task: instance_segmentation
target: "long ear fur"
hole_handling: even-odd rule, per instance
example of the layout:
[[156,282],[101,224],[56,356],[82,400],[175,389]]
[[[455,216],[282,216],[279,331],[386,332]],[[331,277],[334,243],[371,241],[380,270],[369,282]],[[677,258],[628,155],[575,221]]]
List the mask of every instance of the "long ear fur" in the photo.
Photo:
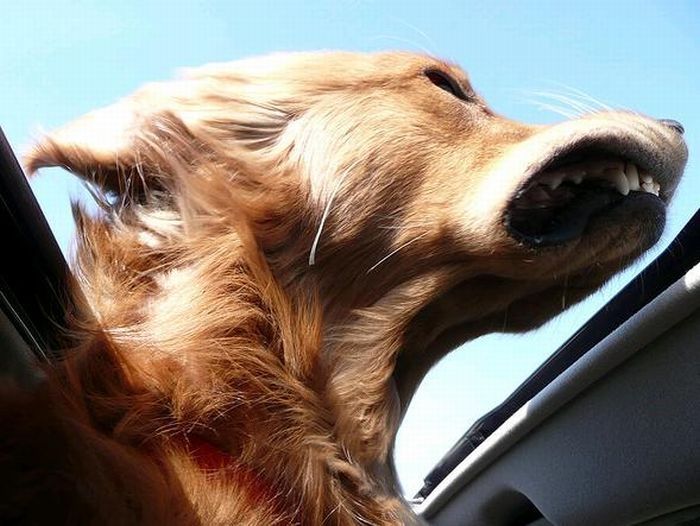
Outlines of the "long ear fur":
[[95,183],[102,189],[120,194],[126,190],[131,177],[143,164],[139,152],[135,147],[135,135],[152,116],[152,112],[144,113],[131,99],[126,99],[111,106],[92,112],[43,138],[24,156],[25,166],[31,175],[42,167],[60,166],[78,175],[85,180]]
[[130,96],[108,107],[92,112],[60,129],[41,138],[25,156],[25,166],[31,175],[42,167],[60,166],[93,183],[101,190],[121,196],[142,194],[154,185],[158,187],[158,179],[164,174],[158,158],[150,155],[148,145],[158,141],[159,123],[178,121],[194,137],[201,141],[205,137],[215,139],[219,146],[229,146],[233,150],[258,151],[272,147],[294,113],[289,101],[268,100],[275,92],[261,87],[261,80],[232,75],[235,66],[222,66],[191,72],[187,78],[170,82],[149,85]]

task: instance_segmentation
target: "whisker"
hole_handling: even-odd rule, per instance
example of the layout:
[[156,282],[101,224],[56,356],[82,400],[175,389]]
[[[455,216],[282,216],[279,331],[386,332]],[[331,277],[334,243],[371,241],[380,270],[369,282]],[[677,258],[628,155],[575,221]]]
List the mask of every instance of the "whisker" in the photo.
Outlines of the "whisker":
[[535,105],[538,109],[542,110],[549,111],[562,116],[568,119],[578,118],[581,115],[577,112],[574,112],[557,105],[541,102],[534,100],[526,99],[525,102]]
[[428,234],[428,232],[424,232],[424,233],[404,243],[392,251],[368,269],[366,273],[369,274],[379,266],[402,249],[420,239]]
[[569,91],[569,93],[579,97],[592,103],[596,105],[600,109],[607,111],[612,111],[615,109],[609,105],[578,88],[573,87],[559,82],[555,82],[555,85],[557,85],[561,88]]
[[381,225],[376,228],[383,230],[409,230],[415,228],[429,227],[434,225],[434,221],[419,221],[406,221],[401,224],[391,224]]
[[508,316],[508,310],[509,306],[507,304],[506,306],[503,313],[503,318],[502,329],[501,327],[502,332],[507,332]]
[[533,93],[533,95],[559,102],[577,111],[581,115],[594,112],[596,110],[591,106],[581,101],[578,101],[565,95],[557,93],[545,91],[538,91]]
[[431,51],[424,46],[417,43],[411,40],[404,38],[388,35],[376,35],[378,36],[368,38],[370,41],[385,40],[395,41],[403,44],[407,44],[412,47],[416,48],[422,51],[428,55],[434,55]]
[[411,24],[405,20],[397,17],[389,17],[391,18],[413,31],[423,38],[427,44],[432,49],[428,49],[424,48],[431,56],[436,54],[433,50],[437,49],[435,42],[423,31],[417,27]]
[[344,178],[340,177],[337,181],[325,206],[323,214],[320,221],[319,226],[312,245],[309,256],[308,265],[313,267],[315,264],[316,254],[322,231],[328,216],[336,194],[339,189]]

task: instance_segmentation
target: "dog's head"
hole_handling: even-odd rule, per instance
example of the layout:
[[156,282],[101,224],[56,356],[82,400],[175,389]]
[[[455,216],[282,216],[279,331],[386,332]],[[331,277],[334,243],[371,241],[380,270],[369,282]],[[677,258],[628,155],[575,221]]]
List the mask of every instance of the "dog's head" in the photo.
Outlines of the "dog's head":
[[[494,330],[525,331],[542,323],[561,310],[586,296],[652,245],[663,230],[666,206],[674,191],[688,156],[679,124],[610,110],[550,126],[528,126],[496,115],[474,90],[461,69],[433,58],[405,53],[360,54],[321,53],[281,55],[197,69],[174,82],[148,86],[112,107],[95,112],[46,138],[28,156],[29,169],[59,164],[100,185],[111,197],[117,215],[141,231],[116,268],[174,272],[178,264],[176,248],[160,259],[156,256],[185,231],[193,240],[204,219],[219,226],[198,240],[198,251],[216,250],[233,258],[241,247],[257,252],[287,296],[318,302],[322,323],[321,350],[314,370],[324,378],[323,388],[337,414],[337,432],[356,457],[377,458],[389,449],[386,427],[396,424],[396,395],[406,403],[425,372],[443,354],[466,339]],[[248,240],[226,248],[226,229],[235,229]],[[176,221],[158,223],[165,213]]]

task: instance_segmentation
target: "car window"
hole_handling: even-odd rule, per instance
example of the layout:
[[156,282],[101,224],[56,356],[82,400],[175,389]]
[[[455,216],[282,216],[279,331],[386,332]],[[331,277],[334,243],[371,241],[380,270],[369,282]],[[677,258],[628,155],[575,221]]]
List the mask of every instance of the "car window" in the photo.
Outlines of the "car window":
[[[649,263],[659,255],[684,224],[671,221],[663,240],[641,259],[611,280],[605,287],[583,302],[571,308],[537,330],[522,334],[492,334],[464,344],[443,359],[426,377],[413,399],[398,434],[395,452],[395,461],[405,495],[410,498],[423,486],[423,479],[443,456],[462,436],[473,423],[501,403],[551,355]],[[562,296],[562,305],[567,299]]]

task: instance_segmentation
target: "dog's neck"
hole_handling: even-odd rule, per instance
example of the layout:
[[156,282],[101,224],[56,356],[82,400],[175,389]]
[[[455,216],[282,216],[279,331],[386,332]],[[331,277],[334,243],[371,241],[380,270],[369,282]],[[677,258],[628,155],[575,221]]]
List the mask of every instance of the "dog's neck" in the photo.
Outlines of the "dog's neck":
[[[119,417],[111,411],[108,418],[121,421],[117,426],[134,426],[144,439],[178,440],[185,433],[200,433],[224,453],[247,461],[246,469],[253,473],[277,472],[273,484],[296,496],[310,518],[330,513],[364,516],[373,524],[391,524],[386,510],[405,523],[408,511],[397,493],[388,459],[398,422],[399,408],[391,377],[398,341],[393,318],[375,319],[381,308],[353,313],[354,322],[326,330],[321,303],[312,289],[290,291],[282,288],[262,257],[247,250],[236,232],[209,245],[205,253],[197,243],[191,258],[186,253],[177,260],[186,264],[175,268],[162,267],[155,273],[144,272],[145,260],[133,246],[110,244],[108,232],[93,228],[90,243],[104,246],[80,267],[88,285],[87,296],[131,376],[128,388],[153,393],[153,399],[161,399],[168,413],[168,424],[149,422],[153,415],[137,404],[127,404]],[[116,261],[119,272],[109,271]],[[100,409],[93,412],[100,419]]]
[[[298,504],[321,523],[325,513],[348,513],[348,517],[363,516],[372,524],[391,524],[387,512],[407,523],[408,511],[400,496],[389,458],[401,417],[423,373],[454,341],[435,346],[436,334],[450,324],[464,322],[444,315],[445,308],[427,309],[436,298],[465,278],[446,267],[411,276],[372,277],[373,291],[354,302],[333,289],[345,285],[323,261],[299,274],[309,244],[302,241],[285,263],[277,260],[257,243],[264,235],[231,227],[212,212],[210,221],[199,215],[195,229],[184,228],[177,213],[172,228],[148,228],[157,219],[140,216],[131,224],[123,215],[115,225],[83,218],[84,244],[81,271],[88,287],[87,295],[105,331],[110,335],[139,389],[160,396],[172,435],[203,431],[225,454],[251,460],[251,473],[275,471],[284,490],[298,496]],[[143,439],[169,438],[166,432],[148,422],[152,415],[137,405],[125,407],[118,419],[138,426]],[[492,303],[497,320],[500,302],[492,299],[467,316],[482,315]],[[298,225],[275,231],[282,245]],[[438,349],[436,356],[426,358],[426,349]],[[153,243],[145,251],[144,240]],[[490,325],[478,323],[482,331]]]

